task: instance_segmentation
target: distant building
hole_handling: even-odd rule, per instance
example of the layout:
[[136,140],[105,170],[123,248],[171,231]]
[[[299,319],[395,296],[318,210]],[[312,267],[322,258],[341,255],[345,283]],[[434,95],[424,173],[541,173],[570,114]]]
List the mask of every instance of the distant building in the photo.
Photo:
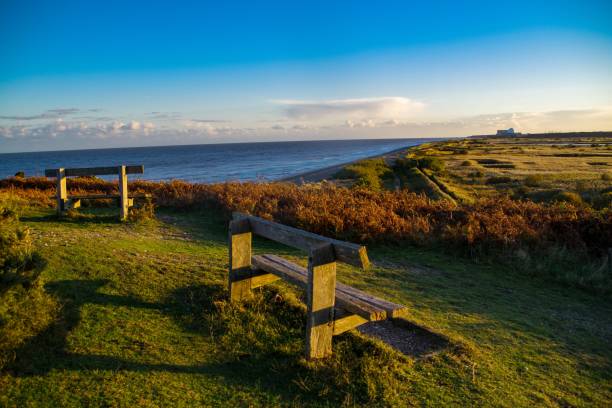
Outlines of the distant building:
[[513,128],[508,128],[510,129],[501,130],[497,130],[497,136],[513,136],[516,134]]

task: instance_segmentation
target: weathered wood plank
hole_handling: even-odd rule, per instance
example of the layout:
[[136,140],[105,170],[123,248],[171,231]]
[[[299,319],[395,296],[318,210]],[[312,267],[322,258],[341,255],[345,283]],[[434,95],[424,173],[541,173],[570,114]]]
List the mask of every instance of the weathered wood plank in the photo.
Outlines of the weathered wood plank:
[[355,288],[338,282],[336,286],[336,290],[358,298],[363,301],[386,311],[388,318],[396,318],[406,316],[409,310],[403,305],[398,304],[379,298]]
[[281,279],[279,276],[267,272],[262,270],[253,270],[250,280],[252,281],[250,285],[252,289],[266,285],[277,281]]
[[345,332],[353,329],[369,321],[358,315],[345,312],[345,311],[337,309],[335,315],[333,334],[335,336],[341,334]]
[[[65,177],[87,176],[104,175],[113,175],[117,174],[119,166],[112,166],[110,167],[103,167],[81,168],[65,168]],[[125,167],[126,174],[144,174],[144,165],[129,165]],[[58,169],[45,169],[45,177],[56,177]]]
[[325,237],[295,228],[269,221],[253,216],[240,213],[234,213],[234,219],[248,219],[250,223],[253,233],[277,242],[299,249],[307,251],[316,246],[331,244],[333,248],[336,260],[366,269],[369,265],[366,247]]
[[120,216],[120,220],[125,221],[128,216],[129,207],[128,196],[128,181],[126,171],[126,166],[123,165],[118,167],[118,175],[119,181],[118,185],[120,198],[119,197]]
[[333,253],[333,248],[331,244],[314,248],[310,252],[309,257],[307,295],[307,316],[306,339],[306,357],[310,359],[323,358],[332,354],[332,346],[336,275],[336,264]]
[[75,199],[71,197],[65,201],[66,210],[67,209],[76,209],[81,207],[81,200],[79,199]]
[[[379,309],[385,310],[388,318],[395,318],[405,316],[408,311],[406,307],[374,296],[351,286],[338,282],[336,283],[336,292],[342,292],[363,302],[370,304],[376,308]],[[288,261],[283,258],[272,255],[265,255],[271,257],[274,261],[284,265],[285,267],[290,268],[294,265],[300,269],[299,265],[296,265]]]
[[307,270],[303,268],[299,268],[289,267],[283,263],[279,263],[276,259],[271,259],[269,255],[258,255],[252,257],[252,263],[254,267],[274,274],[291,283],[304,289],[307,287]]
[[[268,254],[253,256],[252,261],[253,265],[258,268],[277,275],[289,282],[306,289],[307,288],[308,270],[302,267],[275,255]],[[353,295],[336,290],[335,296],[336,306],[342,308],[359,315],[369,321],[382,320],[387,318],[386,311],[382,308],[363,301]]]
[[251,246],[252,236],[251,232],[243,232],[240,222],[230,221],[229,236],[229,282],[230,302],[239,301],[251,296]]
[[66,169],[60,168],[55,170],[54,176],[56,177],[56,190],[57,212],[60,217],[65,209],[65,205],[67,197],[67,188],[65,170]]
[[263,286],[272,283],[281,279],[280,277],[262,270],[250,268],[241,268],[230,272],[231,274],[231,281],[232,285],[238,285],[234,287],[235,290],[243,290],[247,294],[251,293],[245,290],[250,290]]

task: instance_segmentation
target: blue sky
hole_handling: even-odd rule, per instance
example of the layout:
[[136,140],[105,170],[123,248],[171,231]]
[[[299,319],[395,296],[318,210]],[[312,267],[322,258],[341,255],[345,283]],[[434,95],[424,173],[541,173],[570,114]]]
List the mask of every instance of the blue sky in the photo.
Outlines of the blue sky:
[[395,137],[457,136],[492,132],[510,126],[526,132],[574,130],[612,130],[612,1],[447,2],[217,2],[11,1],[0,2],[0,152],[73,148],[252,141]]

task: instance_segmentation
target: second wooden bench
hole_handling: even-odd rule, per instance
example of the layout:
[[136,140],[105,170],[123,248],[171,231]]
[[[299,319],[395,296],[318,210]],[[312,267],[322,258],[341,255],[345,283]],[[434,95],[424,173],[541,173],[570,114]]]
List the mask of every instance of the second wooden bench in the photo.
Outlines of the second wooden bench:
[[[56,177],[56,189],[57,213],[61,216],[66,210],[79,208],[81,204],[81,200],[106,199],[117,199],[119,204],[121,221],[127,219],[129,208],[134,205],[134,198],[151,198],[150,194],[133,195],[128,194],[128,174],[144,174],[144,165],[134,165],[130,166],[123,165],[112,167],[72,168],[45,169],[45,177]],[[68,196],[67,183],[67,177],[99,176],[97,175],[117,175],[119,194],[76,195],[72,195]]]

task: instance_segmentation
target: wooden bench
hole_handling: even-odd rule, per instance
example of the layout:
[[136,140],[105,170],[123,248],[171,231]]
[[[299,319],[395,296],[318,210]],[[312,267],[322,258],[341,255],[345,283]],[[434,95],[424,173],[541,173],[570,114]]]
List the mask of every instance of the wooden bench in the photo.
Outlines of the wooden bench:
[[[332,352],[332,336],[340,334],[367,322],[397,318],[406,314],[406,307],[376,297],[350,286],[336,282],[336,262],[339,261],[366,269],[369,265],[366,247],[328,238],[252,216],[235,213],[229,227],[229,289],[231,302],[238,301],[250,297],[253,289],[283,279],[306,290],[307,308],[306,357],[310,359],[328,357]],[[276,255],[269,254],[252,256],[252,233],[277,242],[308,252],[308,267],[304,268]]]
[[[80,207],[81,200],[94,199],[118,199],[120,211],[120,220],[126,220],[129,209],[134,203],[134,198],[150,198],[151,194],[129,195],[128,193],[127,174],[144,174],[144,165],[135,165],[131,166],[121,165],[121,166],[111,167],[71,168],[45,169],[45,177],[56,177],[56,183],[57,213],[61,216],[66,210]],[[68,198],[66,178],[69,177],[96,176],[99,175],[118,175],[119,194],[78,195],[73,195]]]

